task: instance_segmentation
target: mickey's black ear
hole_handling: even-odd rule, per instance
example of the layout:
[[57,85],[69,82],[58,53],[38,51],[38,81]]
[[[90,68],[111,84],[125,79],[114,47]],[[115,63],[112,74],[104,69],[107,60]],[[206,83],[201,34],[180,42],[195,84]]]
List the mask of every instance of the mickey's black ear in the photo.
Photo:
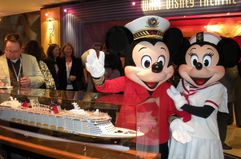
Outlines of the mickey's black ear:
[[223,38],[222,41],[221,39],[217,45],[217,48],[220,55],[220,59],[219,63],[225,67],[233,67],[238,64],[239,58],[240,60],[240,55],[241,51],[239,45],[233,40],[229,38]]
[[123,26],[115,26],[108,30],[107,34],[106,32],[106,36],[105,40],[106,46],[110,53],[114,53],[120,55],[121,55],[125,54],[128,48],[132,42],[133,40],[133,36],[131,32],[126,28]]
[[170,28],[164,33],[163,40],[164,42],[167,46],[169,50],[171,58],[172,58],[172,62],[175,62],[173,63],[177,64],[181,61],[179,61],[181,57],[176,58],[176,55],[180,54],[183,46],[182,47],[183,43],[183,35],[181,31],[177,28]]
[[178,52],[175,56],[174,61],[176,65],[184,64],[186,63],[185,59],[186,53],[189,47],[190,47],[190,43],[188,39],[187,38],[183,38],[181,48],[179,52],[178,50]]

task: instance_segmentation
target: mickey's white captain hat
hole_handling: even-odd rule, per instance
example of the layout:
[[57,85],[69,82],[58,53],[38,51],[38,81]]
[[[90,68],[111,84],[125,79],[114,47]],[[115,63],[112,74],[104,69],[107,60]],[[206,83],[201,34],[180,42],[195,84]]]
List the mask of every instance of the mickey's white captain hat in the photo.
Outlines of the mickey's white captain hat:
[[129,29],[132,33],[134,37],[134,41],[135,40],[142,38],[151,38],[162,39],[163,37],[163,33],[167,30],[170,25],[169,21],[161,17],[153,15],[148,15],[150,16],[144,16],[134,20],[126,24],[125,27]]
[[190,44],[196,43],[207,42],[211,43],[215,45],[219,44],[218,43],[221,39],[222,38],[218,35],[214,33],[206,32],[200,32],[198,33],[197,33],[191,37],[189,41],[190,41]]

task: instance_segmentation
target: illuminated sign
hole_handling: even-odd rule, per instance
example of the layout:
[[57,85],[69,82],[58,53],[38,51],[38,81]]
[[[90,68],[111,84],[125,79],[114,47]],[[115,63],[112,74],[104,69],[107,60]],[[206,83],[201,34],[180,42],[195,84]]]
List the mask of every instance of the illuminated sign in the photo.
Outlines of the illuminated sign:
[[241,0],[142,0],[141,3],[142,10],[145,12],[152,11],[172,10],[175,9],[186,9],[197,8],[201,8],[225,6],[229,6],[234,5],[241,4]]

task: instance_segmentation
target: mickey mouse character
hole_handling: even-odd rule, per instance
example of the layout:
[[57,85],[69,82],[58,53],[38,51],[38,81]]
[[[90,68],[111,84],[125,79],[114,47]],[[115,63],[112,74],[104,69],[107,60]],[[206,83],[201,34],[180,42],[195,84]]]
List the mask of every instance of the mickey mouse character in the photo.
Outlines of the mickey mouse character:
[[[125,62],[126,62],[124,70],[125,75],[111,80],[105,80],[103,75],[105,71],[104,64],[104,52],[100,52],[98,58],[94,50],[89,50],[89,54],[87,57],[86,67],[92,76],[96,86],[96,89],[101,92],[115,93],[124,92],[124,103],[121,108],[120,113],[125,112],[125,116],[119,116],[116,125],[120,127],[124,127],[132,129],[136,129],[136,124],[129,122],[136,112],[137,107],[142,109],[142,115],[144,110],[147,111],[155,107],[149,114],[147,112],[144,116],[145,124],[149,119],[149,126],[153,125],[154,121],[158,122],[161,124],[151,127],[158,128],[159,132],[143,130],[145,133],[145,140],[136,140],[137,144],[155,145],[158,144],[162,158],[167,158],[168,154],[169,125],[168,120],[171,115],[178,114],[185,117],[185,120],[188,120],[189,115],[182,112],[177,112],[177,111],[171,98],[167,95],[166,91],[171,85],[167,81],[174,74],[174,69],[171,63],[171,57],[179,47],[182,39],[182,33],[177,29],[171,29],[167,30],[169,27],[169,21],[159,16],[143,16],[125,25],[126,28],[130,30],[134,38],[130,46],[130,52],[126,54]],[[157,102],[159,106],[150,106],[150,102],[155,100],[147,100],[151,98],[159,99]],[[157,141],[153,138],[155,132],[158,135]],[[156,114],[156,117],[146,116],[146,114],[152,115]],[[144,103],[144,105],[140,106],[140,103]]]
[[185,124],[190,126],[195,130],[189,135],[193,138],[191,141],[183,144],[177,141],[180,136],[176,136],[176,140],[172,138],[170,145],[170,150],[169,159],[176,159],[178,158],[183,159],[223,159],[224,157],[217,124],[217,111],[228,113],[227,104],[227,89],[218,81],[225,75],[225,67],[231,67],[238,63],[239,55],[239,47],[232,39],[226,38],[222,38],[215,34],[207,32],[200,32],[191,37],[189,46],[186,52],[182,55],[184,62],[179,67],[179,73],[182,78],[179,83],[176,90],[173,86],[167,91],[168,95],[173,99],[177,109],[186,111],[193,115],[190,121]]

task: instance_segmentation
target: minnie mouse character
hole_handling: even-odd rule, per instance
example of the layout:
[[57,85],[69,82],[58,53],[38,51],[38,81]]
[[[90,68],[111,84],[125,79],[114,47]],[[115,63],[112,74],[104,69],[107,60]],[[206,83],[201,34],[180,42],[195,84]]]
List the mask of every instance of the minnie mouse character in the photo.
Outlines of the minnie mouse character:
[[[167,91],[168,95],[173,99],[177,109],[179,110],[183,110],[193,115],[190,121],[185,124],[190,126],[195,130],[190,135],[192,139],[191,141],[183,144],[172,138],[170,145],[170,150],[169,159],[176,159],[178,158],[183,159],[223,159],[224,157],[217,124],[217,111],[228,113],[227,104],[227,89],[218,81],[225,75],[225,67],[231,67],[238,63],[239,55],[239,46],[232,40],[228,38],[222,38],[215,34],[206,32],[200,32],[191,37],[190,41],[190,45],[184,55],[180,55],[186,60],[179,67],[179,73],[182,78],[179,83],[176,90],[173,86]],[[180,138],[177,135],[176,139]]]
[[[169,125],[168,120],[170,116],[177,113],[182,116],[186,113],[178,112],[177,111],[171,98],[167,95],[166,91],[171,85],[166,81],[174,74],[174,69],[171,63],[171,57],[179,47],[183,38],[179,29],[171,29],[167,30],[170,24],[168,20],[158,16],[144,16],[133,21],[125,25],[126,28],[130,30],[134,38],[130,45],[130,52],[126,54],[124,71],[126,75],[110,80],[105,80],[103,75],[105,71],[104,64],[104,52],[100,52],[98,58],[94,50],[89,50],[89,54],[87,57],[86,68],[90,73],[94,80],[97,90],[101,92],[115,93],[122,92],[124,93],[124,101],[119,114],[124,114],[121,112],[125,112],[125,116],[119,116],[116,125],[122,127],[126,127],[135,130],[138,124],[129,122],[138,108],[142,114],[140,118],[147,126],[149,125],[148,129],[138,129],[145,132],[145,140],[136,140],[137,144],[158,145],[163,158],[167,158],[168,153]],[[158,99],[156,106],[149,105]],[[159,133],[154,130],[149,130],[150,126],[152,128],[158,129]],[[158,134],[158,139],[151,138],[157,134]],[[188,120],[188,115],[186,115],[184,119]],[[153,124],[159,121],[159,125]],[[148,111],[151,113],[142,113]],[[155,117],[151,116],[155,114]]]

